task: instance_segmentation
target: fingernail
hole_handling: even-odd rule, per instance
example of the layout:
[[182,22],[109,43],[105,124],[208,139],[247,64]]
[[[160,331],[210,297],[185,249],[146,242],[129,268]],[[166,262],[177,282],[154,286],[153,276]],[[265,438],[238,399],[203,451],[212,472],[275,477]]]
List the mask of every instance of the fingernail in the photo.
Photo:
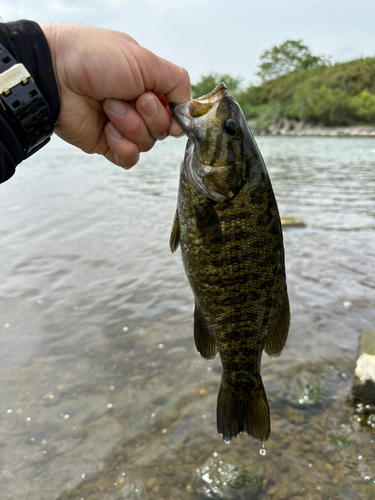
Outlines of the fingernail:
[[106,105],[114,114],[118,115],[122,115],[126,112],[126,107],[122,100],[111,98],[107,98],[106,101]]
[[142,109],[144,113],[147,117],[152,118],[156,117],[159,111],[159,107],[155,101],[154,97],[150,96],[144,102],[141,106]]
[[120,131],[110,122],[108,126],[108,130],[111,135],[116,139],[120,139],[123,137]]

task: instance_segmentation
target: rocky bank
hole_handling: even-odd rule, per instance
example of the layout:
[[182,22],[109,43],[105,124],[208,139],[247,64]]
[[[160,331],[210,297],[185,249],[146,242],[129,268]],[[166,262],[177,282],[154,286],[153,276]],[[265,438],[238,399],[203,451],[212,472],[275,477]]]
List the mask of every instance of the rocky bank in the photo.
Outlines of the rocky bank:
[[248,125],[255,134],[260,135],[272,135],[295,136],[332,136],[336,137],[347,136],[366,136],[375,137],[375,126],[369,125],[344,126],[336,127],[328,127],[284,118],[273,123],[265,129],[257,129],[254,120],[249,120]]

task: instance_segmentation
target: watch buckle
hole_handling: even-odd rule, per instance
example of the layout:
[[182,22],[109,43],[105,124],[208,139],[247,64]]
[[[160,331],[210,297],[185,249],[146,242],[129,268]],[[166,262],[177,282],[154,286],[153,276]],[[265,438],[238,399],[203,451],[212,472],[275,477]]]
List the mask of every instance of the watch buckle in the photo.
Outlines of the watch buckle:
[[27,83],[27,79],[31,77],[30,73],[27,70],[23,64],[19,63],[12,66],[12,67],[0,74],[0,97],[4,93],[7,97],[10,93],[10,89],[21,83],[24,85]]

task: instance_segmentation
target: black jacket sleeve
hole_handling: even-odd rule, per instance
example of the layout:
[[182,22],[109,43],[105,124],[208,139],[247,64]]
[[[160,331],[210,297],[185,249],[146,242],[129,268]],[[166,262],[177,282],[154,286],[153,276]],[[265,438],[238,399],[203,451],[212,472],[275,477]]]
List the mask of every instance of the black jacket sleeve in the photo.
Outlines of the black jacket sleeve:
[[[2,43],[18,62],[23,63],[33,78],[37,86],[49,105],[55,122],[59,114],[60,106],[57,84],[55,79],[51,57],[48,44],[43,32],[37,23],[23,20],[21,21],[6,23],[0,23],[0,43]],[[24,159],[23,150],[10,121],[5,113],[0,108],[0,183],[6,181],[14,174],[16,166]]]

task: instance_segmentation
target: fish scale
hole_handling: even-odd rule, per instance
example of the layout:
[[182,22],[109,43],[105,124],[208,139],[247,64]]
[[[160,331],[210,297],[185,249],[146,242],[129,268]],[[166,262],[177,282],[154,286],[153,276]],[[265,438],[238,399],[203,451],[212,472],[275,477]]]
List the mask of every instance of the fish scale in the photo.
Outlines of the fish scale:
[[245,121],[240,107],[226,91],[222,83],[213,92],[199,99],[173,106],[171,110],[188,135],[189,140],[181,170],[177,210],[173,226],[170,244],[173,252],[180,245],[185,270],[195,297],[194,336],[197,348],[203,357],[210,359],[219,351],[223,369],[218,397],[217,418],[218,431],[227,442],[242,431],[264,442],[270,433],[270,420],[268,403],[260,374],[260,366],[263,347],[270,356],[279,356],[286,341],[289,325],[289,306],[286,284],[282,231],[277,205],[262,157]]

